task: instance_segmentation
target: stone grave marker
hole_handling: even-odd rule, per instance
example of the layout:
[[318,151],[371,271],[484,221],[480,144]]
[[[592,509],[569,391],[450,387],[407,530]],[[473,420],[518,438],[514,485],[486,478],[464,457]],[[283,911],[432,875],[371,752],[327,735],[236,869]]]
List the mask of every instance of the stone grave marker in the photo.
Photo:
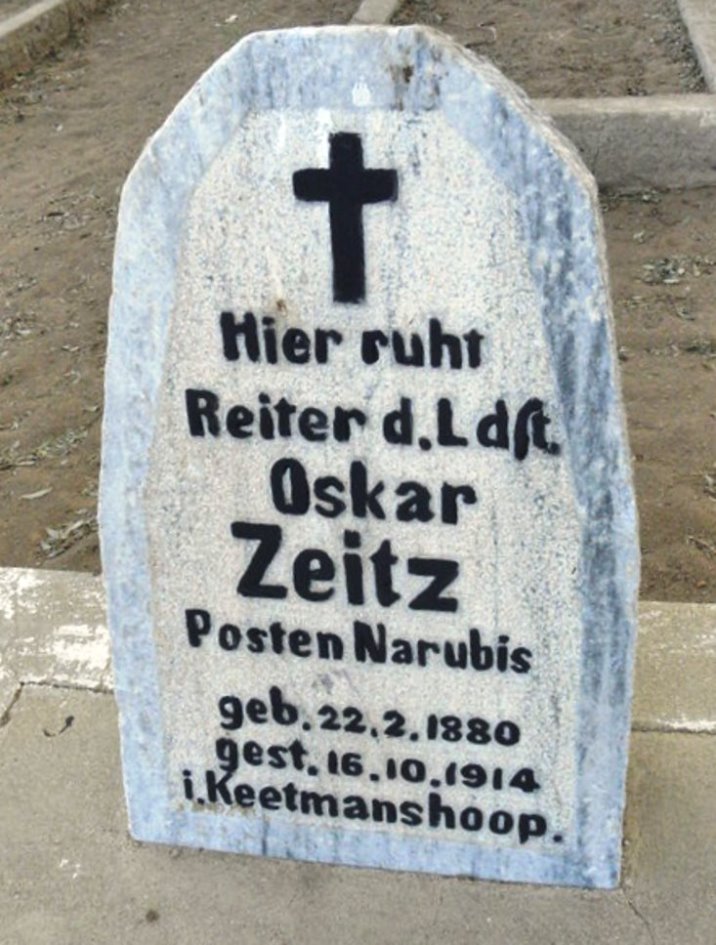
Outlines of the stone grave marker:
[[203,76],[148,144],[124,188],[119,219],[106,382],[101,507],[102,540],[131,831],[137,839],[280,857],[521,881],[611,887],[618,879],[638,572],[636,522],[595,186],[573,150],[500,73],[438,34],[421,28],[324,28],[258,34],[241,41]]

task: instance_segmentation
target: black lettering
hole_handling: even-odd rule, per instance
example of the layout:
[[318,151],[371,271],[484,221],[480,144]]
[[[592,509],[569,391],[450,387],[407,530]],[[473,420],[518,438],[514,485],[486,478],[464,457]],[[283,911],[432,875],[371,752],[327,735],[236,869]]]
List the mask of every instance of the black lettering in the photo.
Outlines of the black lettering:
[[220,326],[222,338],[224,357],[230,361],[239,361],[239,353],[238,338],[243,336],[246,355],[253,362],[257,362],[260,356],[260,352],[256,319],[252,312],[246,312],[242,321],[237,323],[234,313],[230,311],[223,311],[220,317]]
[[343,659],[344,651],[344,647],[343,640],[336,634],[324,631],[318,631],[316,635],[319,659],[329,659],[339,661]]
[[201,646],[202,638],[210,633],[211,627],[211,618],[208,611],[197,609],[188,609],[184,611],[189,645],[197,648]]
[[337,800],[333,794],[319,794],[315,792],[307,791],[301,791],[300,800],[301,813],[322,816],[327,813],[334,818],[338,817],[339,812]]
[[560,451],[559,444],[552,442],[547,442],[545,432],[550,420],[543,413],[544,404],[540,399],[532,398],[521,407],[516,417],[514,436],[514,454],[516,459],[524,460],[528,454],[530,439],[530,424],[532,435],[532,441],[535,447],[551,455],[558,455]]
[[307,658],[312,655],[311,638],[310,634],[306,631],[300,628],[292,631],[288,634],[289,651],[294,655],[303,658]]
[[336,518],[346,510],[346,502],[339,498],[339,495],[345,492],[345,486],[341,480],[333,476],[316,478],[314,485],[314,492],[317,501],[315,507],[316,512],[320,515],[327,518]]
[[396,517],[398,521],[406,522],[413,521],[427,522],[435,518],[431,506],[431,493],[427,487],[416,481],[404,481],[396,488],[396,495],[406,498],[398,504],[396,511]]
[[443,332],[440,320],[432,317],[429,322],[429,332],[430,362],[432,367],[441,367],[443,362],[443,348],[447,351],[450,368],[459,370],[462,366],[462,353],[461,340],[456,336],[449,333]]
[[237,804],[242,807],[249,808],[254,805],[255,797],[255,793],[254,789],[250,784],[242,783],[235,787],[234,792],[234,799]]
[[538,814],[523,814],[518,815],[518,834],[521,845],[525,843],[532,837],[539,837],[544,836],[547,830],[547,823],[544,817]]
[[416,802],[405,801],[400,804],[401,823],[408,826],[418,826],[422,824],[423,806]]
[[442,826],[442,820],[446,821],[444,825],[447,829],[454,830],[456,821],[455,812],[451,807],[442,804],[442,800],[441,795],[435,792],[430,792],[428,796],[428,822],[430,827],[438,828]]
[[230,806],[232,802],[232,798],[228,788],[227,783],[232,777],[232,772],[226,772],[222,778],[218,781],[214,770],[206,770],[207,800],[211,803],[216,803],[218,800]]
[[407,569],[409,574],[434,578],[408,605],[411,610],[426,610],[440,612],[456,612],[458,608],[458,600],[453,597],[441,596],[442,592],[453,583],[459,577],[459,563],[455,560],[415,557],[407,560]]
[[185,401],[190,434],[195,437],[204,437],[208,431],[212,436],[218,437],[220,432],[220,424],[216,415],[219,407],[219,399],[216,394],[208,390],[186,389],[185,394]]
[[239,627],[228,623],[223,625],[219,628],[218,635],[218,640],[220,648],[227,651],[234,651],[239,648],[241,640],[241,631]]
[[348,819],[365,821],[370,819],[370,815],[366,801],[358,795],[351,795],[344,798],[343,807],[343,815]]
[[315,583],[320,582],[332,581],[335,577],[335,566],[333,560],[325,551],[318,549],[307,549],[302,551],[296,556],[293,566],[293,578],[296,591],[303,599],[314,602],[321,602],[330,599],[336,591],[331,587],[322,590],[314,589]]
[[387,663],[386,627],[381,623],[377,624],[376,633],[370,625],[361,621],[354,621],[353,629],[354,635],[354,648],[356,659],[360,662]]
[[272,364],[278,363],[278,353],[275,328],[275,318],[268,316],[262,317],[262,324],[264,328],[263,333],[266,360]]
[[491,669],[494,662],[494,655],[492,647],[481,643],[481,635],[479,630],[472,628],[469,635],[470,645],[470,654],[471,664],[475,670],[481,671]]
[[316,329],[315,336],[315,351],[317,363],[323,364],[327,363],[329,356],[329,346],[332,342],[336,346],[340,345],[343,340],[343,336],[339,331],[333,330]]
[[463,336],[467,346],[468,356],[468,363],[471,368],[476,368],[480,366],[481,362],[481,344],[485,337],[478,332],[479,331],[472,329]]
[[401,365],[422,367],[425,362],[423,341],[417,333],[411,333],[410,338],[410,354],[407,353],[405,341],[401,333],[395,330],[392,335],[393,347],[396,363]]
[[324,411],[317,408],[310,407],[303,410],[299,417],[298,423],[299,431],[304,438],[310,442],[324,442],[327,438],[328,418]]
[[439,445],[446,446],[458,446],[462,447],[467,446],[468,442],[467,438],[455,434],[453,428],[453,413],[451,401],[447,398],[442,398],[438,400],[438,411],[437,438]]
[[400,599],[401,595],[393,589],[393,567],[399,560],[392,552],[392,546],[389,538],[382,542],[377,551],[370,556],[374,572],[376,596],[379,603],[385,607],[389,607]]
[[399,408],[386,414],[383,421],[383,434],[386,442],[397,445],[411,445],[413,441],[413,406],[410,398],[401,398]]
[[292,435],[291,418],[296,412],[296,406],[282,397],[274,406],[278,419],[278,431],[280,436],[285,437],[289,437]]
[[281,689],[275,686],[269,689],[269,698],[273,720],[280,725],[287,726],[295,724],[298,719],[298,709],[293,705],[284,699]]
[[493,813],[489,819],[489,829],[494,833],[498,835],[505,835],[511,832],[514,826],[514,818],[509,812],[498,810]]
[[509,449],[509,421],[507,408],[504,400],[500,399],[496,403],[494,413],[487,415],[480,420],[477,427],[477,438],[479,443],[486,447]]
[[388,336],[380,330],[374,331],[366,331],[362,333],[361,356],[364,363],[370,365],[374,364],[379,360],[380,354],[380,347],[386,347],[388,344]]
[[310,356],[310,341],[306,332],[298,328],[290,328],[285,333],[282,340],[282,348],[284,355],[289,362],[295,364],[303,364],[308,363]]
[[460,813],[460,825],[465,830],[475,832],[481,830],[483,823],[483,814],[477,807],[466,807]]
[[386,515],[377,497],[385,490],[384,482],[380,479],[372,489],[368,489],[368,474],[366,465],[359,461],[351,462],[350,471],[350,491],[353,514],[359,518],[366,518],[371,513],[375,518],[384,520]]
[[[363,564],[361,555],[347,551],[343,556],[343,560],[346,583],[347,600],[350,604],[361,605],[365,603],[363,576]],[[344,533],[344,545],[346,549],[357,549],[361,547],[361,537],[359,532],[347,529]]]
[[353,422],[359,427],[364,427],[367,421],[367,417],[365,413],[358,409],[346,409],[340,406],[335,407],[333,430],[334,437],[337,442],[345,442],[349,441],[351,434],[351,422]]
[[[310,505],[310,493],[307,475],[303,466],[298,460],[288,458],[277,461],[271,468],[270,479],[272,497],[275,508],[284,515],[303,515],[308,512]],[[288,488],[284,483],[284,479],[288,479]]]
[[244,743],[243,752],[243,756],[246,763],[252,766],[261,766],[264,762],[262,746],[256,742],[251,740]]
[[288,749],[284,746],[272,745],[267,748],[268,767],[279,770],[285,769],[287,765],[286,755],[288,754]]
[[282,585],[261,584],[263,577],[278,552],[282,542],[282,531],[280,525],[258,524],[243,522],[233,522],[231,526],[232,535],[239,540],[258,541],[258,546],[249,564],[237,585],[237,591],[241,596],[253,598],[284,599],[287,595],[287,588]]
[[385,800],[376,799],[372,799],[371,806],[372,820],[377,823],[384,823],[393,824],[397,822],[398,816],[398,812],[395,803]]
[[235,438],[248,438],[252,436],[252,432],[249,428],[254,424],[254,413],[249,409],[241,405],[235,405],[228,410],[226,417],[226,428],[229,435]]
[[280,809],[282,797],[281,793],[278,789],[271,786],[266,786],[259,791],[258,797],[259,805],[263,808],[269,810],[276,811]]
[[250,627],[247,632],[248,649],[250,653],[260,654],[265,652],[265,648],[267,636],[266,630],[256,627]]
[[461,499],[464,505],[473,505],[477,503],[477,496],[475,490],[471,486],[465,485],[454,486],[444,481],[441,490],[441,516],[443,523],[450,524],[458,524],[458,501]]
[[522,647],[518,647],[513,650],[511,656],[511,667],[514,672],[520,674],[529,672],[531,665],[532,650]]

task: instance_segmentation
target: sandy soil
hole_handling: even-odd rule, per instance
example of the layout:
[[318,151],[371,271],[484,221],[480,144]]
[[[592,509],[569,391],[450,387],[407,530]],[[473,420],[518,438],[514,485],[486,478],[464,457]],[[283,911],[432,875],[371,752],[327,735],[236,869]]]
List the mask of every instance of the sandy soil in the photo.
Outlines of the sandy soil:
[[508,0],[406,0],[395,18],[394,23],[423,22],[440,28],[477,53],[486,56],[532,96],[577,97],[620,96],[703,91],[704,86],[687,33],[678,15],[677,0]]
[[[0,564],[98,570],[100,565],[95,521],[106,319],[117,198],[122,184],[143,143],[199,74],[246,30],[302,23],[347,22],[355,2],[242,2],[215,0],[210,10],[185,0],[130,0],[92,22],[82,42],[20,80],[0,97],[0,151],[5,169],[0,198],[0,448]],[[644,563],[643,596],[653,599],[716,600],[716,257],[716,189],[692,192],[605,198],[604,204],[627,408],[639,502]]]

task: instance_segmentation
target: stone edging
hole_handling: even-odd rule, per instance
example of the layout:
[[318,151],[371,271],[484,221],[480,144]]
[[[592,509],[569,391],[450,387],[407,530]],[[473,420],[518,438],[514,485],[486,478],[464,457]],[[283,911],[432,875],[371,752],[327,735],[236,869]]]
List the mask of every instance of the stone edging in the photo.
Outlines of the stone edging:
[[716,185],[716,95],[698,94],[675,94],[662,96],[586,99],[544,99],[535,101],[534,105],[549,114],[561,132],[572,140],[601,187],[633,191],[647,188],[672,189]]
[[[86,573],[0,568],[0,727],[8,721],[23,686],[30,685],[108,692],[113,690],[109,636],[106,624],[104,587],[100,578]],[[632,721],[633,731],[716,735],[716,616],[716,604],[641,602]]]
[[362,0],[355,14],[351,19],[351,24],[360,25],[384,25],[389,24],[394,15],[402,4],[403,0]]
[[712,0],[678,0],[679,11],[692,43],[708,89],[712,92],[716,91],[716,9]]
[[49,53],[53,48],[66,40],[76,26],[89,14],[107,7],[112,0],[40,0],[31,6],[0,22],[0,84],[9,80],[19,71],[26,69]]

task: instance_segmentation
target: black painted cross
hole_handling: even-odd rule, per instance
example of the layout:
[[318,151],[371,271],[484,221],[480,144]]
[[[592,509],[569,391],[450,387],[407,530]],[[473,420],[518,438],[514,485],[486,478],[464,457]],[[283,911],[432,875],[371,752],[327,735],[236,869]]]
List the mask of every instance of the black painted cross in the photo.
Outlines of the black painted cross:
[[329,169],[309,168],[293,173],[293,187],[295,196],[301,200],[315,202],[328,202],[333,264],[333,301],[357,304],[365,299],[365,255],[362,212],[362,205],[397,200],[398,188],[397,172],[391,169],[364,169],[361,138],[358,134],[343,132],[330,135]]

